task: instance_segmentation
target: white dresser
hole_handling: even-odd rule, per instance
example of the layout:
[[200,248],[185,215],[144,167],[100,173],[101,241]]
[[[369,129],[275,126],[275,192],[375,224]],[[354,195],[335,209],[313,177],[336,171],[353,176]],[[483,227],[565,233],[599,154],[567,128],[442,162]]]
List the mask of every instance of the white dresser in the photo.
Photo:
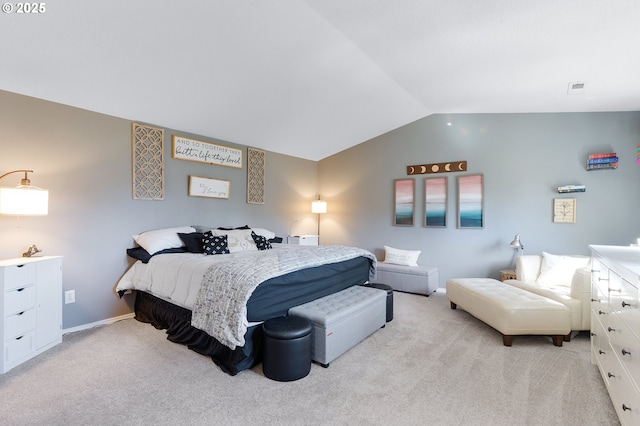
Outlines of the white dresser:
[[634,247],[600,246],[592,245],[592,301],[591,354],[592,362],[597,364],[622,425],[640,425],[640,312],[639,297],[640,275],[640,248]]
[[3,325],[0,331],[0,340],[2,344],[2,357],[0,361],[0,373],[5,373],[14,367],[32,358],[62,341],[62,257],[54,256],[19,258],[0,261],[1,315]]

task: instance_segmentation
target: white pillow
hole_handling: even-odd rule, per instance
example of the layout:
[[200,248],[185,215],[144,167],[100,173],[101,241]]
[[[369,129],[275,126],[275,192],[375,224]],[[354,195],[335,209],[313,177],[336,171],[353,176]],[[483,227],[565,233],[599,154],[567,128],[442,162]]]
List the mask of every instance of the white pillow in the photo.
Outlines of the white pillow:
[[213,235],[220,236],[225,235],[227,236],[228,248],[230,253],[245,251],[257,251],[258,249],[251,235],[253,229],[229,230],[224,230],[214,229],[212,231]]
[[258,235],[260,235],[268,239],[272,239],[277,235],[273,232],[262,228],[252,228],[254,232]]
[[542,256],[543,256],[540,273],[536,281],[537,283],[552,284],[570,286],[576,269],[582,268],[588,265],[590,257],[578,256],[554,255],[543,251]]
[[137,244],[144,248],[149,254],[153,254],[164,249],[182,247],[184,242],[179,238],[178,233],[191,233],[195,232],[195,228],[188,226],[181,226],[183,227],[168,228],[149,231],[136,235],[132,235]]
[[417,261],[421,251],[413,251],[398,249],[385,245],[385,258],[384,262],[393,264],[409,266],[418,266]]

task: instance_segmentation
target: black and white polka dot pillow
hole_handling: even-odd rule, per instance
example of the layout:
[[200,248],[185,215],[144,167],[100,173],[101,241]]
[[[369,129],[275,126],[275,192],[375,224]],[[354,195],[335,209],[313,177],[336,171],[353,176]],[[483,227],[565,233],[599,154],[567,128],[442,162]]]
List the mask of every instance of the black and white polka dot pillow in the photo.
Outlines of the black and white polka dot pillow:
[[227,235],[214,236],[210,231],[204,233],[202,241],[203,243],[203,252],[207,255],[226,254],[230,253],[228,246]]
[[266,237],[259,235],[252,231],[251,236],[253,239],[256,245],[258,250],[263,250],[272,249],[272,247],[270,243],[266,238]]

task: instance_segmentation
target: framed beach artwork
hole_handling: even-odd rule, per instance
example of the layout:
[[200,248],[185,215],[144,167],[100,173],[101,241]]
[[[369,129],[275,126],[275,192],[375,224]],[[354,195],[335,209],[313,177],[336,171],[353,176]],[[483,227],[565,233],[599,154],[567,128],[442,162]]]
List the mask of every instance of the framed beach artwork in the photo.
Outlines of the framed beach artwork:
[[483,181],[483,174],[458,176],[458,222],[457,227],[464,229],[482,229],[484,226],[484,204]]
[[425,178],[425,216],[424,227],[432,227],[443,228],[447,226],[447,177],[439,177],[435,178]]
[[394,205],[395,209],[394,218],[394,225],[399,226],[414,226],[414,206],[415,184],[415,179],[398,179],[394,181],[395,192],[394,190]]

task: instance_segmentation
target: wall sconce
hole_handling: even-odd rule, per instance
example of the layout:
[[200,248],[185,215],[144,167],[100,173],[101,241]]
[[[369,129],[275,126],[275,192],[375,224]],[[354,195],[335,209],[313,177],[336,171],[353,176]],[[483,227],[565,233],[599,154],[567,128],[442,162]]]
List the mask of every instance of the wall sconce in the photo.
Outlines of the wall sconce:
[[21,184],[16,187],[0,187],[0,214],[7,215],[48,215],[48,191],[37,187],[31,186],[27,173],[33,173],[33,170],[15,170],[4,174],[0,178],[1,179],[13,173],[24,173],[24,177],[21,181]]
[[521,242],[520,237],[520,233],[516,234],[513,240],[509,245],[514,248],[515,248],[519,251],[519,255],[523,255],[524,249],[524,247]]
[[319,245],[320,223],[320,214],[323,214],[327,212],[327,202],[325,201],[320,200],[320,197],[318,197],[318,200],[313,201],[311,205],[311,212],[317,214],[317,227],[318,243]]

